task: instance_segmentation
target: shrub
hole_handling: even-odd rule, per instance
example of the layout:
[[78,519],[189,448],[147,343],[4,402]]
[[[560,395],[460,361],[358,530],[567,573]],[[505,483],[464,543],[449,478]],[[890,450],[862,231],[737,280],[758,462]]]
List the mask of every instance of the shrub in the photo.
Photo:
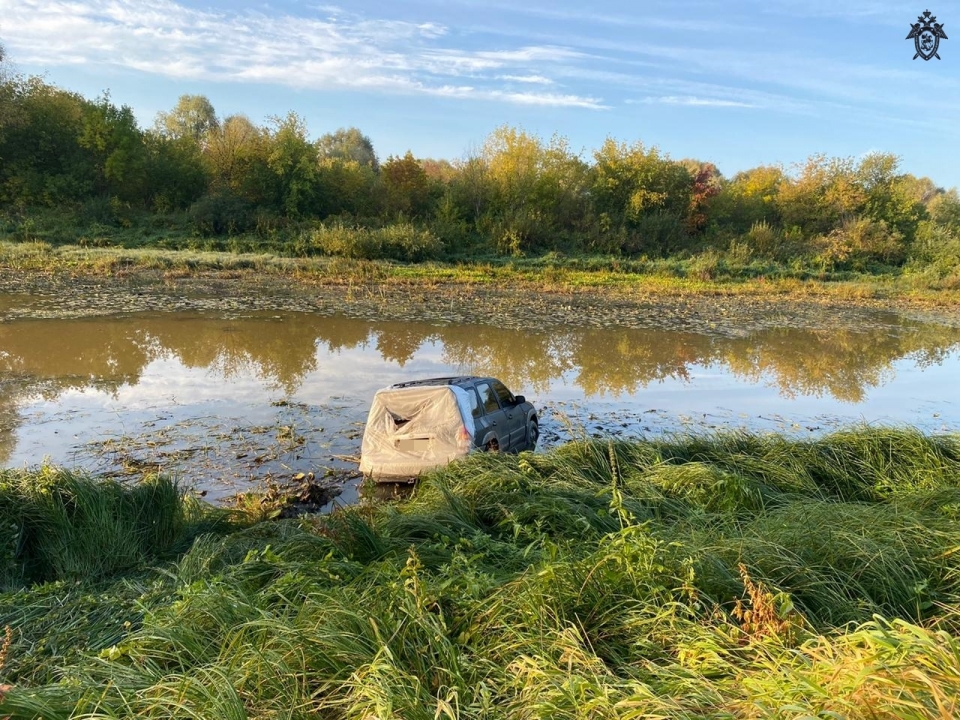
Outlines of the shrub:
[[229,193],[223,192],[218,192],[205,195],[191,206],[189,212],[190,221],[194,231],[203,236],[233,234],[246,231],[251,228],[252,218],[251,209],[247,202]]
[[340,223],[330,225],[322,225],[313,231],[311,245],[326,254],[356,259],[391,259],[407,261],[417,261],[435,257],[443,247],[441,241],[428,230],[419,229],[408,223],[398,224],[376,229],[346,226]]
[[648,253],[653,255],[666,256],[677,251],[683,246],[687,236],[682,219],[677,215],[667,212],[658,211],[642,215],[634,221],[632,230],[626,237],[626,241],[622,249],[626,254]]
[[820,249],[818,259],[824,264],[837,269],[865,270],[868,264],[878,262],[889,265],[899,265],[906,259],[906,249],[902,235],[898,232],[890,230],[885,222],[859,218],[855,220],[844,222],[842,226],[817,239],[814,244]]
[[764,219],[753,223],[749,231],[743,236],[743,240],[750,248],[754,254],[772,258],[777,255],[780,238],[779,234],[776,229],[769,225]]
[[949,228],[929,221],[919,223],[915,239],[910,250],[910,261],[922,265],[931,266],[941,274],[950,273],[960,264],[960,234],[952,232]]

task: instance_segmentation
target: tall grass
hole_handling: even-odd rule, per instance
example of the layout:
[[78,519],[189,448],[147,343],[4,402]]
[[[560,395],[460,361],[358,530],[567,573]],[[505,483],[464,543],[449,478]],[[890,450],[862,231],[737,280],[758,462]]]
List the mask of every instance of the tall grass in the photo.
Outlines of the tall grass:
[[[200,536],[183,556],[135,583],[127,579],[110,598],[137,595],[141,615],[108,647],[105,632],[85,653],[48,656],[44,668],[17,659],[29,649],[22,640],[41,613],[11,615],[9,596],[0,605],[0,623],[15,627],[11,654],[17,687],[0,702],[0,713],[13,717],[284,718],[777,718],[951,718],[960,696],[960,526],[960,455],[956,436],[932,437],[901,429],[857,429],[806,442],[740,434],[636,442],[578,441],[544,455],[477,456],[434,473],[403,504],[353,507],[329,516],[258,524],[229,534]],[[45,607],[49,590],[18,595],[21,606]],[[78,592],[59,586],[64,607],[80,607]]]
[[179,487],[167,478],[151,477],[136,485],[126,486],[111,480],[95,481],[85,476],[49,467],[44,467],[36,472],[0,470],[0,515],[3,525],[3,535],[0,544],[0,589],[17,588],[25,583],[61,580],[98,580],[122,571],[140,567],[186,546],[193,536],[226,521],[226,515],[207,506],[187,501]]

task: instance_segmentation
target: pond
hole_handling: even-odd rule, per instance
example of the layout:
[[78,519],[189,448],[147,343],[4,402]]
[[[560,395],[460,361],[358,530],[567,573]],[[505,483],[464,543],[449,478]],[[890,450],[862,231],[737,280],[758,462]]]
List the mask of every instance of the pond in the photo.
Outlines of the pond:
[[[932,433],[957,429],[960,414],[960,329],[865,310],[864,322],[823,329],[780,327],[740,332],[690,332],[620,327],[558,327],[522,330],[480,325],[372,320],[301,312],[189,312],[60,319],[7,318],[0,325],[0,467],[34,466],[44,461],[122,477],[155,470],[170,472],[212,500],[304,473],[346,484],[342,502],[354,499],[360,440],[370,399],[378,388],[402,380],[450,374],[491,374],[531,400],[540,411],[543,449],[577,436],[635,437],[666,432],[728,429],[771,430],[800,435],[823,432],[853,423],[912,424]],[[24,299],[0,296],[0,315]]]

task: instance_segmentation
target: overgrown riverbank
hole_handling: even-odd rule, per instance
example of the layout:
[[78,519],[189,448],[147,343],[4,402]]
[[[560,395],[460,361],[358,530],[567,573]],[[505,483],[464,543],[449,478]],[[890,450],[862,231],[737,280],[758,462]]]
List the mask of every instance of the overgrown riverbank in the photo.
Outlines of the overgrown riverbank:
[[[3,557],[6,593],[0,596],[0,625],[11,625],[13,640],[0,678],[16,686],[0,705],[0,712],[17,717],[271,717],[486,718],[807,717],[811,716],[941,718],[954,716],[960,689],[960,529],[960,440],[955,436],[929,437],[909,430],[859,429],[805,442],[739,434],[654,441],[572,443],[545,455],[478,456],[433,474],[405,504],[357,506],[323,517],[230,527],[222,515],[192,510],[155,553],[92,575],[81,558],[58,569],[40,562],[37,547],[56,547],[105,511],[109,527],[154,528],[150,521],[128,524],[100,498],[131,507],[112,483],[98,488],[59,473],[36,478],[7,473],[0,482],[0,506],[18,507],[16,538]],[[75,549],[99,561],[128,546],[92,541]],[[16,592],[18,573],[52,582]],[[201,519],[209,530],[185,547]]]
[[658,262],[625,262],[610,258],[414,264],[334,258],[295,258],[222,252],[199,253],[140,249],[99,249],[0,242],[0,290],[24,300],[2,309],[8,317],[69,317],[158,310],[277,310],[335,313],[380,319],[483,323],[506,327],[546,327],[560,325],[596,325],[739,333],[763,327],[824,327],[846,322],[847,310],[867,308],[893,310],[908,318],[955,323],[960,291],[928,289],[898,277],[853,276],[829,281],[763,275],[707,279]]

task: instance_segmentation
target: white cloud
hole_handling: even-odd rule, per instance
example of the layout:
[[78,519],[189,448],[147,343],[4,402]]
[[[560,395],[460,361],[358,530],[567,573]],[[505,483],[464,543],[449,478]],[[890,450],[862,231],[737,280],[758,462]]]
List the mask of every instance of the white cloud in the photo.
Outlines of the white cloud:
[[[248,11],[218,11],[193,9],[173,0],[0,0],[6,43],[21,62],[44,66],[73,65],[125,68],[176,79],[271,83],[306,89],[356,89],[475,98],[509,103],[598,109],[605,107],[597,98],[555,93],[513,92],[503,82],[551,83],[531,67],[558,66],[576,61],[583,54],[558,45],[466,50],[443,44],[450,31],[439,23],[369,19],[329,6],[314,7],[315,15],[299,16]],[[469,76],[470,87],[455,81]]]
[[497,76],[497,79],[521,83],[547,85],[554,84],[554,81],[541,75],[532,74],[530,75],[501,75]]
[[715,107],[737,107],[750,108],[755,106],[749,103],[738,101],[715,98],[709,98],[693,96],[675,96],[646,97],[638,101],[632,100],[627,100],[627,104],[660,104]]

